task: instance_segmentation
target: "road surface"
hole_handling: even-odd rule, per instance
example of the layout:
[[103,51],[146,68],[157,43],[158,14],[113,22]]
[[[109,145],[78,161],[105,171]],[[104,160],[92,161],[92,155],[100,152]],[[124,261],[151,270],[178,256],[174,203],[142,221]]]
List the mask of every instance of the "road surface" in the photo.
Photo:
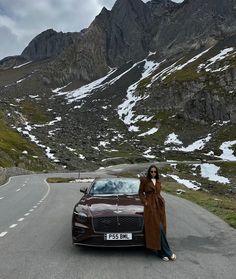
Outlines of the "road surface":
[[[188,201],[171,195],[163,194],[166,201],[168,225],[168,239],[172,249],[177,255],[177,262],[163,262],[153,254],[144,248],[105,249],[97,248],[73,247],[71,240],[71,219],[73,207],[82,194],[79,192],[79,188],[87,183],[47,184],[46,179],[50,174],[37,174],[14,177],[6,184],[0,187],[0,279],[7,279],[101,279],[141,279],[145,278],[192,279],[212,279],[217,278],[234,279],[236,272],[236,231],[211,213]],[[97,175],[95,172],[82,174],[81,177],[93,177]],[[58,174],[58,176],[75,176],[78,174]]]

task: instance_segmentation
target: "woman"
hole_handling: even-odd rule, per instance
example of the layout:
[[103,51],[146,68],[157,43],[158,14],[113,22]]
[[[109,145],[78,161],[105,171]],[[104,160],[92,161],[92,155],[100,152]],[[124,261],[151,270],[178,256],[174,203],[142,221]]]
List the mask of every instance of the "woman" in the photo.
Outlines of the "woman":
[[140,199],[144,206],[144,221],[145,233],[146,247],[158,253],[158,254],[164,261],[175,260],[176,256],[171,250],[168,244],[166,237],[166,221],[165,206],[165,202],[163,198],[160,194],[161,188],[161,184],[159,180],[159,176],[157,167],[155,165],[151,165],[148,170],[147,177],[140,177],[140,184],[139,193]]

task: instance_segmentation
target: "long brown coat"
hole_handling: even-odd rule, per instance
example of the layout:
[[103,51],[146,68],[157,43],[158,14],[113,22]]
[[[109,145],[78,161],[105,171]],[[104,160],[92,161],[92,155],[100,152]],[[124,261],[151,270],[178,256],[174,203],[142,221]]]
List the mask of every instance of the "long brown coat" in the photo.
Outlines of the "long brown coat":
[[161,184],[159,180],[157,180],[156,184],[153,183],[152,180],[146,177],[141,177],[140,180],[139,197],[144,206],[144,221],[145,235],[146,247],[153,250],[161,250],[160,237],[160,224],[162,223],[165,232],[166,234],[166,221],[165,206],[165,202],[163,198],[160,194],[161,188]]

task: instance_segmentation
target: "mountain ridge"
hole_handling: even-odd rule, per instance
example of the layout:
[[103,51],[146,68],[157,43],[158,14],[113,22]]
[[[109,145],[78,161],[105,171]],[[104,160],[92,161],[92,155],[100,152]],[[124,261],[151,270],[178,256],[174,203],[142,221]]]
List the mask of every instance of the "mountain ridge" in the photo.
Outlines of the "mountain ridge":
[[[10,67],[0,70],[1,109],[4,113],[4,121],[26,139],[39,146],[47,159],[55,165],[71,169],[82,169],[104,167],[110,164],[140,162],[156,160],[189,160],[199,158],[206,160],[215,160],[224,156],[221,147],[223,143],[229,142],[228,148],[235,153],[236,108],[235,104],[236,72],[235,48],[236,44],[235,27],[231,2],[227,0],[223,11],[217,9],[220,2],[208,1],[197,10],[193,0],[166,9],[162,1],[152,1],[145,4],[138,0],[134,2],[119,0],[111,11],[104,8],[87,29],[75,34],[75,41],[56,55],[46,55],[44,59],[36,59],[29,63]],[[219,27],[219,14],[225,18]],[[182,19],[183,14],[188,14],[190,18]],[[24,159],[33,157],[24,153]]]

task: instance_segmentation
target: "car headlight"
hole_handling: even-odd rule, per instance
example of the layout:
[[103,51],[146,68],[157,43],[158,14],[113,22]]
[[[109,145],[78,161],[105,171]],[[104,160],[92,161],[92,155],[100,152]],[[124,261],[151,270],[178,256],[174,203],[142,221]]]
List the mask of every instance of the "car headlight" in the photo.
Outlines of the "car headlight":
[[86,223],[88,220],[88,216],[86,208],[82,206],[79,205],[75,207],[74,212],[75,218],[77,222],[82,223]]
[[81,223],[86,223],[88,219],[88,218],[87,214],[86,214],[82,212],[78,213],[78,221]]

